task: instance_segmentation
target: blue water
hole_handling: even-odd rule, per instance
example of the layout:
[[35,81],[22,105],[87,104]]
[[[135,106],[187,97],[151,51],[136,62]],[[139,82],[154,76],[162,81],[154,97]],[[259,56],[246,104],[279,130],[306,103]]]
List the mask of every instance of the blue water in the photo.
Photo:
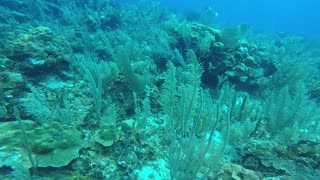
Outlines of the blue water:
[[[296,34],[310,36],[320,36],[320,23],[319,25],[320,14],[319,9],[320,5],[320,1],[312,0],[281,0],[283,1],[275,0],[262,1],[256,0],[180,0],[162,0],[161,2],[165,4],[169,9],[173,9],[180,12],[192,11],[193,10],[211,8],[219,14],[215,19],[215,22],[221,25],[230,25],[228,26],[243,24],[249,24],[254,30],[262,32],[283,32]],[[126,2],[134,2],[134,0],[129,0]]]
[[235,1],[227,0],[223,1],[221,0],[216,2],[214,7],[216,7],[217,11],[220,12],[220,20],[229,23],[233,24],[242,23],[246,23],[251,24],[255,28],[259,30],[266,31],[283,31],[291,33],[305,34],[320,35],[319,14],[317,7],[319,7],[320,3],[313,0],[302,0],[282,1],[272,0],[266,1],[244,0],[240,0],[235,3]]

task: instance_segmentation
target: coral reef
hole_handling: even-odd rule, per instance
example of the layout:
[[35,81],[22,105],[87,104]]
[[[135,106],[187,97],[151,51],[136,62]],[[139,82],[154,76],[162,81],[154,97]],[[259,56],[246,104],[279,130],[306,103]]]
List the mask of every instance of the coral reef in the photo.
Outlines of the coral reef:
[[185,17],[190,15],[179,15],[155,2],[141,2],[124,6],[115,0],[103,0],[38,1],[4,0],[0,4],[0,62],[0,179],[154,179],[159,180],[176,179],[320,179],[320,142],[319,79],[320,61],[319,44],[300,37],[281,33],[269,35],[255,33],[246,25],[231,27],[201,24],[196,17]]
[[263,54],[263,49],[252,43],[249,43],[243,40],[239,40],[240,38],[235,37],[236,41],[231,45],[225,45],[226,41],[221,38],[225,36],[230,39],[237,35],[230,34],[222,36],[224,35],[220,30],[216,29],[196,23],[186,22],[181,23],[177,26],[175,22],[177,20],[172,20],[168,22],[167,28],[174,40],[171,40],[172,46],[181,49],[193,49],[198,56],[199,60],[204,65],[203,83],[210,86],[216,87],[218,83],[218,76],[225,76],[236,85],[246,90],[259,89],[265,88],[271,80],[271,76],[277,71],[276,65]]
[[[12,66],[12,68],[19,69],[23,72],[27,74],[38,74],[34,71],[51,72],[55,70],[59,70],[65,69],[66,59],[66,55],[71,52],[69,44],[62,35],[56,35],[49,27],[39,26],[34,28],[26,29],[22,28],[14,31],[8,34],[4,40],[4,48],[0,49],[0,53],[9,59],[14,61],[19,65]],[[11,66],[7,67],[11,69]]]
[[[28,139],[32,153],[33,158],[37,161],[37,167],[58,167],[65,166],[78,156],[78,152],[81,148],[85,147],[85,143],[81,139],[80,133],[74,128],[62,125],[56,122],[46,125],[41,126],[37,125],[34,121],[28,120],[23,120],[23,126],[26,132],[26,135]],[[27,158],[26,160],[27,155],[25,149],[23,145],[23,140],[22,133],[17,121],[12,122],[1,122],[0,133],[1,133],[0,140],[1,144],[5,144],[6,145],[1,147],[1,167],[6,166],[13,166],[16,162],[30,169],[31,165]]]
[[258,180],[259,178],[254,171],[250,170],[247,169],[239,165],[235,164],[234,164],[224,163],[226,164],[222,164],[218,173],[217,174],[216,179],[220,180],[227,179],[233,179],[238,180],[245,179]]

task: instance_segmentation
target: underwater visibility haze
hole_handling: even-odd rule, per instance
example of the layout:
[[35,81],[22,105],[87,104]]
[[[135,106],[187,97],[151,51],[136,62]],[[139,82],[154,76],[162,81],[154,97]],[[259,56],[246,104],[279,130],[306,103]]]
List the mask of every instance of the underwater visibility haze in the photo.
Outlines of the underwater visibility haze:
[[229,25],[248,24],[258,31],[267,32],[283,32],[296,34],[300,34],[306,36],[320,36],[320,26],[318,22],[320,17],[320,13],[318,9],[320,6],[320,2],[312,0],[292,0],[288,1],[284,0],[280,1],[276,0],[261,1],[251,0],[201,0],[203,1],[195,0],[190,0],[186,1],[182,0],[162,0],[161,2],[165,4],[168,7],[176,11],[181,12],[192,11],[202,9],[210,8],[216,12],[218,16],[214,19],[216,24]]
[[127,179],[132,180],[161,180],[234,179],[238,180],[279,179],[320,179],[320,36],[319,13],[316,8],[318,3],[310,0],[276,1],[230,0],[178,1],[94,0],[0,0],[0,179],[9,180],[105,180]]

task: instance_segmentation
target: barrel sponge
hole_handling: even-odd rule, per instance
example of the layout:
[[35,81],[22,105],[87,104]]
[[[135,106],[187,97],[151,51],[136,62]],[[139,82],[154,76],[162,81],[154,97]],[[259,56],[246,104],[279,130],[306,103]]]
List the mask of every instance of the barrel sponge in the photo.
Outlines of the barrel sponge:
[[[33,121],[29,120],[23,120],[23,125],[26,135],[28,143],[32,152],[32,156],[38,167],[59,167],[67,165],[74,159],[78,157],[78,153],[81,148],[85,146],[81,139],[81,134],[76,128],[69,126],[63,125],[57,122],[53,122],[49,124],[39,125]],[[17,121],[12,122],[0,122],[0,167],[5,166],[11,166],[16,163],[20,163],[26,167],[30,168],[31,166],[24,143],[22,132]]]

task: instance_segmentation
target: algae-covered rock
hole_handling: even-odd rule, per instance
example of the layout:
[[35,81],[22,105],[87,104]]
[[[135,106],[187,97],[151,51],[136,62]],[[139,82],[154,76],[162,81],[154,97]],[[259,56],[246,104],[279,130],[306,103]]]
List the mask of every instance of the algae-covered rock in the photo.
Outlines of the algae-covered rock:
[[127,119],[123,121],[122,121],[120,125],[121,125],[122,129],[127,131],[131,131],[134,127],[136,123],[137,122],[133,119]]
[[171,35],[174,40],[171,40],[171,43],[176,47],[180,47],[188,49],[188,48],[192,48],[197,50],[201,52],[202,54],[209,53],[211,48],[213,48],[214,43],[220,41],[221,37],[220,31],[216,29],[204,25],[199,23],[195,23],[186,21],[180,22],[176,22],[175,23],[176,19],[171,19],[173,20],[169,20],[166,24],[166,27],[168,31]]
[[204,31],[206,33],[212,34],[210,35],[214,36],[216,41],[220,41],[221,39],[221,31],[217,29],[211,28],[213,27],[208,26],[198,23],[192,23],[192,28],[193,32],[197,33],[199,36],[203,35]]
[[16,72],[2,71],[4,72],[0,72],[0,89],[13,89],[24,86],[25,82],[25,78],[20,73]]
[[113,144],[116,133],[115,125],[113,124],[109,124],[111,125],[102,125],[100,129],[96,131],[94,138],[96,142],[106,147],[111,146]]
[[0,53],[6,57],[14,61],[19,61],[19,64],[15,63],[15,67],[13,68],[18,68],[28,73],[33,73],[34,70],[51,71],[56,67],[63,64],[62,62],[65,60],[65,55],[72,51],[68,42],[66,42],[63,36],[55,34],[50,28],[42,26],[25,29],[17,29],[7,35],[3,40],[4,44],[4,48],[0,49]]
[[[37,167],[59,167],[68,165],[72,160],[78,157],[78,151],[85,145],[81,140],[80,132],[73,127],[68,126],[55,122],[41,126],[30,120],[23,120],[23,126],[26,132],[27,140],[31,150],[34,161],[37,162]],[[24,141],[21,130],[17,121],[12,122],[4,122],[0,123],[0,167],[5,166],[11,166],[17,163],[19,163],[26,167],[31,167],[31,163],[29,162],[27,152],[24,146]]]
[[243,179],[258,180],[259,178],[255,172],[251,170],[247,169],[240,165],[229,163],[224,163],[220,168],[220,170],[215,178],[219,180],[228,179],[240,180]]

